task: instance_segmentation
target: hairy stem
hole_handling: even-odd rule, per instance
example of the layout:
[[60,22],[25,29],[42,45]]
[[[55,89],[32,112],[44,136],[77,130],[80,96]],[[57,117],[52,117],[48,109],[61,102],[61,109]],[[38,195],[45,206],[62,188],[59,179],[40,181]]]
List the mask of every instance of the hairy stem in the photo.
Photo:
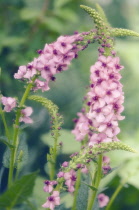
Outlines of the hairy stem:
[[[16,154],[18,146],[19,141],[18,143],[19,126],[19,121],[21,114],[21,109],[19,109],[16,114],[16,117],[14,127],[13,143],[14,148],[11,148],[11,152],[10,165],[8,179],[8,188],[12,185],[13,177],[14,166],[16,158]],[[37,76],[35,76],[32,80],[32,82],[28,84],[28,85],[26,89],[20,102],[19,107],[22,107],[24,104],[26,100],[33,85],[34,81],[35,81]]]
[[[102,157],[103,159],[102,153],[100,156],[99,154],[98,161],[98,166],[95,179],[95,183],[93,179],[93,181],[92,185],[97,189],[98,189],[101,179],[102,171]],[[97,190],[95,190],[91,192],[90,200],[89,201],[87,210],[92,210],[92,208],[94,204],[96,198],[97,192]]]
[[76,209],[77,199],[78,193],[81,181],[81,170],[78,170],[77,175],[76,186],[75,184],[74,198],[73,203],[72,210],[76,210],[77,208]]

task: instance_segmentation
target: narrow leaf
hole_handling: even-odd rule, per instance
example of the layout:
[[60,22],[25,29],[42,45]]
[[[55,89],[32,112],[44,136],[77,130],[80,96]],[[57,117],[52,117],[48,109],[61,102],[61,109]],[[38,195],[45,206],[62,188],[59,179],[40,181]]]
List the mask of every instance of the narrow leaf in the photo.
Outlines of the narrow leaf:
[[33,190],[34,185],[36,177],[38,173],[39,172],[35,172],[28,175],[23,176],[20,180],[15,181],[13,185],[0,197],[0,207],[11,208],[18,204],[19,204],[26,200],[31,194]]
[[113,28],[111,31],[111,35],[114,36],[132,36],[139,37],[139,33],[135,32],[131,30],[119,28]]
[[98,189],[93,186],[90,185],[84,182],[81,183],[83,183],[87,186],[93,191],[97,191]]

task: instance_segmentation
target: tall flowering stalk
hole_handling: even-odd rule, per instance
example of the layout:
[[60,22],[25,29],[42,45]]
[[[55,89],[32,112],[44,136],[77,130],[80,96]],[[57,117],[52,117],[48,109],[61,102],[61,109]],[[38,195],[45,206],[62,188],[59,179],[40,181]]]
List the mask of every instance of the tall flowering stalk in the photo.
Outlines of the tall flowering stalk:
[[[24,176],[21,180],[18,180],[18,176],[21,162],[24,155],[24,151],[18,151],[20,140],[19,135],[21,131],[20,127],[21,123],[33,123],[31,116],[33,112],[32,107],[26,107],[26,99],[33,100],[42,104],[49,111],[51,118],[51,131],[54,141],[54,146],[50,148],[47,158],[50,164],[50,180],[45,180],[43,191],[49,193],[46,202],[41,206],[53,210],[60,205],[60,192],[67,191],[74,195],[72,210],[76,210],[78,193],[81,184],[82,174],[89,174],[91,164],[94,163],[94,173],[91,177],[91,184],[84,183],[90,188],[87,210],[92,210],[95,201],[97,198],[100,208],[106,206],[109,201],[109,197],[102,193],[98,194],[98,190],[101,179],[111,171],[110,163],[110,159],[103,155],[107,152],[119,149],[132,152],[136,151],[120,142],[117,136],[120,131],[118,121],[125,119],[121,114],[124,109],[123,105],[124,99],[124,95],[120,81],[121,77],[120,72],[123,68],[114,50],[114,36],[125,36],[123,35],[139,36],[138,34],[132,31],[124,29],[114,29],[110,27],[104,13],[98,4],[97,11],[85,6],[81,6],[94,20],[96,28],[88,32],[79,33],[77,32],[71,36],[60,36],[55,42],[45,45],[43,50],[38,50],[39,56],[27,64],[19,67],[18,71],[14,74],[14,78],[20,80],[26,84],[25,91],[20,101],[16,98],[1,96],[1,103],[0,112],[5,130],[6,137],[1,138],[2,143],[9,147],[10,153],[10,158],[8,181],[8,189],[0,199],[0,205],[9,210],[17,204],[19,204],[27,199],[26,194],[30,195],[35,181],[36,173]],[[46,91],[50,89],[49,85],[50,81],[55,81],[55,75],[67,69],[73,59],[78,57],[78,51],[85,50],[87,46],[96,41],[100,44],[98,49],[99,53],[98,60],[90,69],[90,86],[86,95],[82,111],[77,114],[78,118],[74,119],[75,127],[72,132],[75,136],[76,140],[81,142],[81,150],[71,155],[69,162],[64,161],[58,173],[56,175],[56,165],[58,150],[61,144],[58,141],[63,120],[62,116],[58,112],[58,107],[49,100],[40,96],[34,95],[30,96],[30,92],[39,90]],[[5,112],[15,111],[15,117],[13,127],[13,136],[11,136],[7,124]],[[11,199],[4,203],[7,197]],[[28,186],[32,182],[32,188]],[[16,173],[14,176],[14,169],[16,169]],[[12,196],[11,192],[16,192]],[[26,192],[26,187],[29,191]]]

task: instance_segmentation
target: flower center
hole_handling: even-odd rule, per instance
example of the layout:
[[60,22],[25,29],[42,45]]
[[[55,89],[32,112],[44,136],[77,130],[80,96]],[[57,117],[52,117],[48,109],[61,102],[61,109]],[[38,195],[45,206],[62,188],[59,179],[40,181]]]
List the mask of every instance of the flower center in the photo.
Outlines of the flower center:
[[53,196],[49,196],[51,197],[48,197],[48,200],[52,202],[54,201],[54,197]]

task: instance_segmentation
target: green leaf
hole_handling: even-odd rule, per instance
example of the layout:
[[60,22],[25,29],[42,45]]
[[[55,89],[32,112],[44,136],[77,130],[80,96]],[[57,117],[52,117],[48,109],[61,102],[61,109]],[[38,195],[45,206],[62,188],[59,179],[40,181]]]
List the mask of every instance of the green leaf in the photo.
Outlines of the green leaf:
[[26,8],[22,9],[20,12],[20,16],[22,20],[33,20],[39,18],[41,14],[40,11],[41,10]]
[[[62,153],[66,154],[70,154],[76,152],[80,150],[80,144],[77,140],[76,142],[74,136],[69,130],[64,129],[63,128],[60,132],[59,142],[63,142],[62,151]],[[51,137],[51,133],[46,133],[48,134],[43,134],[41,138],[41,139],[43,142],[43,143],[48,145],[49,146],[53,146],[53,141],[50,141]]]
[[139,37],[139,33],[135,32],[131,30],[119,28],[112,28],[111,32],[111,36],[132,36]]
[[44,185],[44,181],[45,179],[39,176],[38,176],[35,181],[33,192],[33,197],[36,201],[36,203],[39,208],[37,209],[42,210],[45,208],[41,207],[43,203],[47,202],[46,201],[46,197],[48,196],[48,193],[42,191]]
[[[17,149],[17,153],[16,157],[15,166],[15,168],[20,161],[20,168],[22,166],[27,162],[28,158],[28,146],[26,142],[26,135],[27,134],[23,133],[19,136],[19,144]],[[20,156],[20,152],[23,151],[23,155],[21,159],[19,161]]]
[[97,191],[98,189],[93,186],[90,185],[84,182],[81,183],[83,183],[89,187],[92,191]]
[[4,143],[4,144],[10,148],[14,148],[15,147],[8,142],[9,141],[7,137],[5,136],[1,136],[0,138],[0,142]]
[[[89,185],[83,182],[82,181],[78,192],[77,203],[77,210],[83,210],[87,209],[88,198],[89,190],[88,186],[86,185]],[[86,175],[84,181],[88,183],[89,183],[89,175]]]
[[79,19],[76,13],[72,10],[67,8],[62,8],[64,9],[60,9],[54,13],[56,14],[56,15],[61,18],[65,21],[65,20],[69,21],[70,20],[72,22],[76,23],[78,20]]
[[0,207],[11,208],[18,204],[19,204],[26,200],[31,194],[33,190],[34,185],[36,177],[38,173],[38,171],[33,173],[32,173],[28,175],[23,176],[20,180],[15,181],[13,185],[0,197]]
[[43,19],[43,23],[45,24],[45,27],[51,31],[56,32],[61,34],[61,31],[63,31],[63,21],[59,19],[61,18],[58,19],[58,17],[47,17]]
[[55,1],[54,2],[54,8],[60,8],[72,0],[57,0]]
[[10,162],[10,158],[11,150],[8,148],[7,147],[4,153],[3,158],[2,164],[3,162],[4,167],[9,168]]

